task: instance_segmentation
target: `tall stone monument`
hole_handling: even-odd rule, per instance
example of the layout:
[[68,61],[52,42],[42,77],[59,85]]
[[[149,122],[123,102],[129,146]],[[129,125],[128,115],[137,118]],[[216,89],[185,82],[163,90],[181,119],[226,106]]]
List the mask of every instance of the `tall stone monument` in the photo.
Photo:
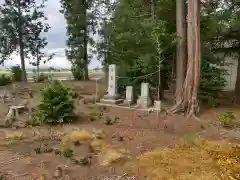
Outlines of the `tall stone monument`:
[[119,94],[117,92],[117,66],[115,64],[111,64],[110,66],[109,64],[109,69],[108,86],[108,94],[103,97],[100,101],[102,103],[114,104],[118,104],[122,102],[124,100],[120,99],[119,98]]

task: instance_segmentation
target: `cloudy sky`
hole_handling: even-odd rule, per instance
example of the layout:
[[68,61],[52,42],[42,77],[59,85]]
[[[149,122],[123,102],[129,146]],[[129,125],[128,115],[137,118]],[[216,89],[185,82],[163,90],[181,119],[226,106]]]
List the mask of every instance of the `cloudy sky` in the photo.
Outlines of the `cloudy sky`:
[[[56,54],[54,58],[49,62],[44,65],[49,67],[51,66],[59,68],[70,68],[71,65],[67,60],[65,56],[64,50],[66,46],[65,43],[67,38],[66,35],[66,22],[62,14],[59,12],[60,8],[60,0],[48,0],[48,1],[46,5],[45,14],[48,19],[48,22],[51,27],[51,28],[47,34],[45,34],[46,39],[47,38],[48,42],[47,51],[50,53],[54,53]],[[5,66],[9,66],[13,65],[20,64],[20,60],[19,56],[13,55],[12,60],[5,62]],[[100,66],[100,62],[95,59],[94,59],[89,66],[89,68],[93,68],[99,66]],[[26,59],[26,67],[32,67],[29,63],[28,59],[27,61]],[[0,4],[2,4],[4,0],[0,0]]]

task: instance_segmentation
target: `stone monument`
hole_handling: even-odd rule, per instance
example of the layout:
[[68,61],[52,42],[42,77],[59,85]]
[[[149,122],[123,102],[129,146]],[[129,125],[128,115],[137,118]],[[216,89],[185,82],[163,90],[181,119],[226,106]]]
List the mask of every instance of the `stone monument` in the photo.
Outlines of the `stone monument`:
[[126,89],[126,99],[124,101],[124,105],[130,106],[131,104],[132,106],[133,100],[133,86],[127,86]]
[[152,101],[149,96],[149,84],[147,83],[141,83],[141,94],[138,100],[137,101],[137,108],[147,109],[148,108],[152,105]]
[[109,64],[109,70],[108,87],[108,94],[103,97],[100,101],[101,103],[114,104],[118,104],[122,102],[123,100],[119,98],[119,94],[117,92],[117,66],[115,64],[111,64],[110,66]]

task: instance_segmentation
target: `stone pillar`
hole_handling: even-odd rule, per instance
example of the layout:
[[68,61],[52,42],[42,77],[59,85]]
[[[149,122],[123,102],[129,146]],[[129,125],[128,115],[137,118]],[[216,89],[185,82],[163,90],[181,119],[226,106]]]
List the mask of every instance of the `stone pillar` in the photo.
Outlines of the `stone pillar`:
[[147,83],[142,83],[141,86],[141,94],[137,102],[137,107],[140,108],[146,109],[150,107],[152,105],[152,101],[149,96],[149,84]]
[[126,99],[124,101],[124,105],[128,105],[128,106],[132,105],[133,101],[133,86],[127,86],[126,89]]
[[117,92],[117,66],[115,64],[111,64],[110,66],[109,64],[109,68],[108,85],[108,94],[103,97],[104,98],[99,101],[103,103],[107,103],[116,104],[122,102],[121,98],[120,100],[119,98],[119,94]]
[[118,96],[117,91],[117,77],[116,79],[117,72],[117,68],[115,64],[113,64],[109,66],[109,70],[108,85],[108,97],[112,97],[114,99]]

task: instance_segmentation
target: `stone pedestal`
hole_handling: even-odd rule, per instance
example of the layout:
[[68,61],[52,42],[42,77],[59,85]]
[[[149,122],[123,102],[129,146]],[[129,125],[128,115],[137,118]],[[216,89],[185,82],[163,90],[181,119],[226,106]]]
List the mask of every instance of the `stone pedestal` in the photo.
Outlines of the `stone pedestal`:
[[123,104],[127,106],[129,106],[133,104],[133,86],[127,86],[126,89],[126,99],[125,99]]
[[117,76],[116,78],[117,72],[117,68],[115,64],[111,64],[113,65],[109,65],[109,71],[108,88],[108,94],[103,97],[100,101],[102,103],[113,104],[117,104],[122,103],[123,100],[118,98],[120,97],[119,96],[117,92]]
[[140,108],[145,109],[149,108],[152,104],[152,101],[149,96],[149,84],[147,83],[142,83],[141,86],[141,95],[137,101],[137,107]]

